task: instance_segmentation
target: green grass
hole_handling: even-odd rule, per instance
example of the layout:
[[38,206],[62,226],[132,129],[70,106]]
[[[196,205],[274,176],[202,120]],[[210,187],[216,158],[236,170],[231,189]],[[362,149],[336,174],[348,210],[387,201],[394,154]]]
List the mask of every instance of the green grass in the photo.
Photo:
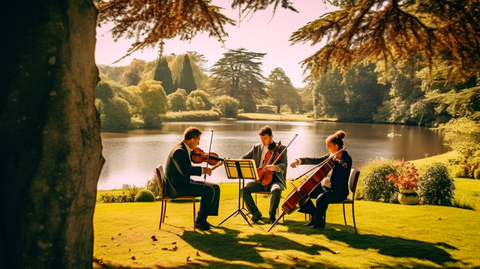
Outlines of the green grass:
[[[270,226],[265,218],[251,228],[240,215],[230,218],[218,228],[206,232],[198,230],[193,231],[193,216],[192,204],[169,202],[166,221],[158,230],[161,202],[147,203],[97,203],[94,217],[94,260],[100,260],[103,265],[93,262],[96,268],[243,268],[247,267],[260,268],[370,268],[480,268],[480,262],[477,257],[480,235],[477,231],[480,221],[480,212],[453,207],[429,206],[409,206],[387,203],[371,202],[359,200],[355,202],[355,209],[358,234],[354,233],[351,211],[347,206],[347,227],[343,224],[342,205],[331,205],[327,212],[327,227],[319,230],[304,228],[304,215],[300,213],[287,214],[284,223],[280,223],[268,234]],[[238,184],[220,184],[222,190],[219,216],[207,219],[213,224],[219,223],[237,209],[238,197]],[[480,180],[456,179],[456,196],[467,196],[478,201]],[[266,216],[270,197],[261,195],[258,199],[259,207]],[[282,192],[284,197],[291,191]],[[153,235],[158,241],[152,241]]]

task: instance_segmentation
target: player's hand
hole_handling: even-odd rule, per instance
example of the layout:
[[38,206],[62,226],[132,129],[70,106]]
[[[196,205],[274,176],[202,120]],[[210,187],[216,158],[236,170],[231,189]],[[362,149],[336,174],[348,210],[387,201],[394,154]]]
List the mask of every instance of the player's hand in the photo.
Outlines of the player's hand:
[[296,160],[289,165],[293,168],[294,168],[300,164],[300,161],[298,160]]
[[204,174],[208,174],[210,176],[212,172],[213,169],[212,168],[204,167],[203,170]]

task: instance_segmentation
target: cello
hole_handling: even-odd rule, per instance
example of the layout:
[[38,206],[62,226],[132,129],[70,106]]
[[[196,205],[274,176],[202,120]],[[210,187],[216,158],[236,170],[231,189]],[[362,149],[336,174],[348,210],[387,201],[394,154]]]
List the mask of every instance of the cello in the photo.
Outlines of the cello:
[[299,134],[295,134],[295,135],[290,142],[281,153],[277,152],[280,150],[281,145],[281,141],[280,140],[278,145],[276,145],[274,149],[268,151],[265,156],[265,160],[269,159],[268,160],[261,168],[257,168],[257,172],[259,179],[255,181],[257,181],[263,185],[263,186],[267,186],[268,185],[272,182],[273,176],[273,171],[265,169],[267,165],[271,165],[276,163],[286,151],[286,150],[295,139],[298,135]]
[[290,214],[297,211],[307,200],[309,198],[309,194],[320,184],[322,180],[335,166],[332,160],[337,154],[345,150],[347,148],[343,147],[342,149],[328,157],[328,158],[305,173],[294,180],[293,181],[300,179],[305,178],[297,188],[292,182],[293,188],[290,194],[286,197],[282,206],[282,213],[272,225],[269,229],[268,232],[272,229],[285,214]]

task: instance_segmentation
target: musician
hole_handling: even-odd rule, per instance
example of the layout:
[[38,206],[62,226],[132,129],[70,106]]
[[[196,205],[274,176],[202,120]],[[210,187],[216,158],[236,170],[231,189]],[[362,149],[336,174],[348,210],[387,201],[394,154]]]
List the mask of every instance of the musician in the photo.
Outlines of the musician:
[[[264,165],[263,169],[264,171],[268,170],[273,171],[273,177],[271,183],[265,186],[260,183],[261,182],[253,181],[249,182],[243,189],[243,197],[249,211],[252,215],[251,220],[256,224],[262,216],[252,197],[252,192],[263,191],[270,191],[271,195],[269,213],[270,219],[270,223],[273,223],[276,219],[276,211],[279,205],[281,193],[286,187],[286,182],[284,172],[288,165],[287,157],[287,153],[286,151],[276,163],[268,165],[269,160],[265,160],[265,156],[269,150],[275,150],[276,144],[273,140],[273,135],[272,130],[269,126],[265,126],[260,129],[258,133],[261,143],[254,145],[250,151],[241,157],[241,159],[253,159],[258,167],[262,167]],[[281,153],[287,148],[281,145],[278,152]]]
[[[300,158],[290,164],[293,169],[298,165],[305,164],[311,164],[315,165],[320,163],[335,154],[335,155],[332,159],[335,166],[331,172],[332,173],[326,176],[330,179],[330,186],[319,184],[312,190],[306,203],[300,207],[299,212],[310,214],[310,221],[303,226],[313,226],[313,228],[323,228],[325,225],[325,214],[329,204],[335,202],[343,201],[348,196],[349,192],[348,182],[353,160],[346,150],[339,152],[344,146],[343,138],[345,137],[346,133],[340,130],[334,134],[327,137],[326,144],[329,154],[316,158]],[[313,203],[310,198],[316,198],[316,208]]]
[[213,168],[197,166],[192,166],[191,159],[191,151],[199,145],[202,132],[197,128],[193,127],[189,127],[184,131],[183,140],[176,144],[174,146],[170,152],[166,164],[166,178],[165,191],[168,196],[175,197],[189,195],[197,197],[201,196],[200,209],[197,214],[196,227],[202,230],[208,230],[214,226],[207,222],[207,216],[218,216],[220,193],[220,189],[218,185],[190,179],[192,175],[200,176],[203,174],[211,175]]

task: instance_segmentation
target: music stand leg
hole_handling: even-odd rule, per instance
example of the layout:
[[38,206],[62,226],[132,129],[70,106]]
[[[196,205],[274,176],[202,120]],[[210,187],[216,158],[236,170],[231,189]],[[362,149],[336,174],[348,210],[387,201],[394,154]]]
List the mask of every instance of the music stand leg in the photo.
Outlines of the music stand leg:
[[243,201],[243,199],[241,199],[242,193],[242,184],[244,184],[244,179],[240,179],[242,180],[239,180],[239,194],[238,205],[238,209],[225,219],[216,226],[220,226],[223,223],[230,218],[235,215],[241,214],[242,216],[249,225],[252,226],[244,212],[242,210],[241,205]]

